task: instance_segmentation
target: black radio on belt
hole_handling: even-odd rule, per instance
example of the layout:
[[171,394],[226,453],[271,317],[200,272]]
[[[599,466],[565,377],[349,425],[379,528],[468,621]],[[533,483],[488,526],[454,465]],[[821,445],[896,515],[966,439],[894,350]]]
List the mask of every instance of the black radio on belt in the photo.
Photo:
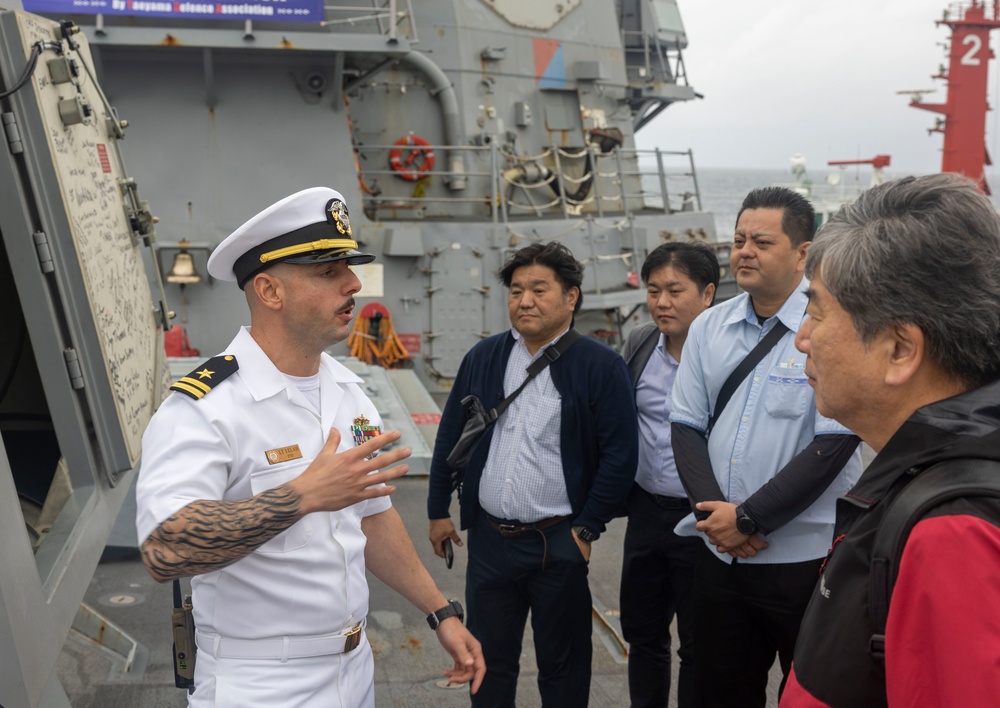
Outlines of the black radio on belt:
[[174,606],[171,619],[173,638],[173,651],[175,678],[175,687],[193,690],[196,652],[195,633],[195,626],[193,618],[193,607],[190,594],[182,599],[180,581],[174,579],[173,584]]

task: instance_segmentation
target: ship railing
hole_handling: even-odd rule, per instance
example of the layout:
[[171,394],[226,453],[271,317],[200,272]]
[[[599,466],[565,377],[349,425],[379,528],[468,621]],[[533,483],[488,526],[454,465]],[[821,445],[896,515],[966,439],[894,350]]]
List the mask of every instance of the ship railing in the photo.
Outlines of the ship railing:
[[[551,148],[552,160],[555,166],[556,188],[565,218],[577,216],[588,206],[601,217],[606,212],[627,214],[641,210],[657,210],[669,213],[702,209],[692,151],[641,150],[632,148],[617,148],[603,152],[592,144],[582,149]],[[572,164],[582,159],[587,171],[573,175]],[[578,197],[570,196],[571,191],[574,187],[578,196],[583,185],[590,185],[587,193]],[[512,209],[520,206],[508,200]]]
[[326,19],[320,25],[342,32],[359,31],[369,33],[374,26],[374,32],[388,37],[393,40],[402,35],[412,42],[418,42],[412,4],[412,0],[372,0],[367,4],[363,4],[361,0],[350,2],[338,2],[334,0],[326,0],[324,6]]
[[[557,216],[572,220],[588,214],[599,218],[653,211],[667,213],[702,210],[692,151],[643,150],[617,147],[603,152],[594,143],[581,148],[550,146],[535,154],[518,154],[494,141],[484,145],[456,146],[430,145],[419,147],[424,161],[429,150],[436,156],[434,168],[424,173],[415,162],[409,169],[414,180],[403,180],[399,171],[390,168],[389,155],[398,145],[365,144],[357,146],[359,178],[368,217],[381,220],[406,220],[426,218],[482,218],[498,223]],[[451,188],[461,182],[462,189]]]
[[[988,20],[1000,20],[1000,4],[995,0],[991,3],[987,3],[986,0],[961,0],[948,3],[942,13],[942,18],[941,22],[956,22],[964,19],[967,10],[973,7],[981,7],[984,11],[984,18]],[[992,5],[992,18],[987,11],[990,5]]]
[[622,30],[621,35],[629,81],[641,83],[658,80],[678,84],[687,85],[687,78],[681,49],[675,44],[662,42],[656,34],[640,30]]
[[[424,154],[420,161],[427,160],[427,152],[435,155],[435,167],[423,173],[416,162],[407,165],[407,157],[402,157],[401,162],[417,179],[401,179],[401,173],[390,167],[390,153],[401,148],[395,144],[388,145],[367,143],[356,147],[358,178],[364,197],[365,209],[369,217],[387,220],[405,220],[459,216],[481,216],[489,214],[492,205],[497,203],[495,179],[497,158],[491,146],[463,146],[423,145],[410,148]],[[460,183],[466,186],[452,191],[448,186]],[[461,165],[461,169],[444,169],[448,164]],[[460,211],[461,207],[473,209],[479,213]],[[445,189],[438,188],[438,183],[444,183]],[[435,210],[434,206],[447,207]]]

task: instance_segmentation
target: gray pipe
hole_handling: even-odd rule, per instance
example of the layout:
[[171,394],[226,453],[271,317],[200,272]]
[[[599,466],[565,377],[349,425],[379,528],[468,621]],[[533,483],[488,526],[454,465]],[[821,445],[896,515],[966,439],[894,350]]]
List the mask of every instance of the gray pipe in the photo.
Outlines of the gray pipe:
[[[443,112],[445,140],[446,146],[458,146],[464,144],[462,137],[459,116],[459,107],[454,87],[443,70],[426,55],[416,51],[412,51],[400,58],[422,72],[432,81],[431,95],[438,98]],[[461,150],[448,149],[447,156],[449,176],[446,183],[451,190],[456,191],[464,190],[466,186],[466,170],[464,156]]]

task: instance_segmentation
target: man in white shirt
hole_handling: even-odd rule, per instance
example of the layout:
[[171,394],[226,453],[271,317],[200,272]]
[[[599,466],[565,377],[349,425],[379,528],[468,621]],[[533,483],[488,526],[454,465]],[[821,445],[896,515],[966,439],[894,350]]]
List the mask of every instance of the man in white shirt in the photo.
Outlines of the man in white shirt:
[[348,265],[371,262],[373,256],[358,251],[342,196],[330,188],[309,188],[266,208],[230,235],[213,253],[207,268],[217,280],[236,281],[246,294],[252,326],[241,329],[227,350],[179,381],[146,429],[137,495],[137,526],[144,563],[158,582],[191,576],[198,651],[190,707],[345,707],[374,706],[373,656],[364,631],[368,606],[366,568],[422,610],[455,663],[448,676],[455,681],[471,681],[474,693],[486,672],[479,644],[463,626],[461,606],[444,598],[419,560],[401,520],[388,498],[395,488],[385,484],[405,473],[406,448],[378,454],[381,448],[399,439],[398,431],[382,432],[377,410],[358,385],[362,381],[323,350],[348,336],[359,282]]

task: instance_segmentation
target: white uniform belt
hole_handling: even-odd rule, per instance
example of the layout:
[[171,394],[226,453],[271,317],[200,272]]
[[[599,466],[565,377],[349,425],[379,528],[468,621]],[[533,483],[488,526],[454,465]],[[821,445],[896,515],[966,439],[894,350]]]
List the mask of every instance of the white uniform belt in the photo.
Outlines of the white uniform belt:
[[351,652],[360,645],[366,620],[347,630],[335,635],[301,636],[289,636],[260,639],[240,639],[225,637],[196,628],[196,643],[198,650],[211,654],[216,658],[251,659],[276,659],[284,662],[289,659],[313,657]]

